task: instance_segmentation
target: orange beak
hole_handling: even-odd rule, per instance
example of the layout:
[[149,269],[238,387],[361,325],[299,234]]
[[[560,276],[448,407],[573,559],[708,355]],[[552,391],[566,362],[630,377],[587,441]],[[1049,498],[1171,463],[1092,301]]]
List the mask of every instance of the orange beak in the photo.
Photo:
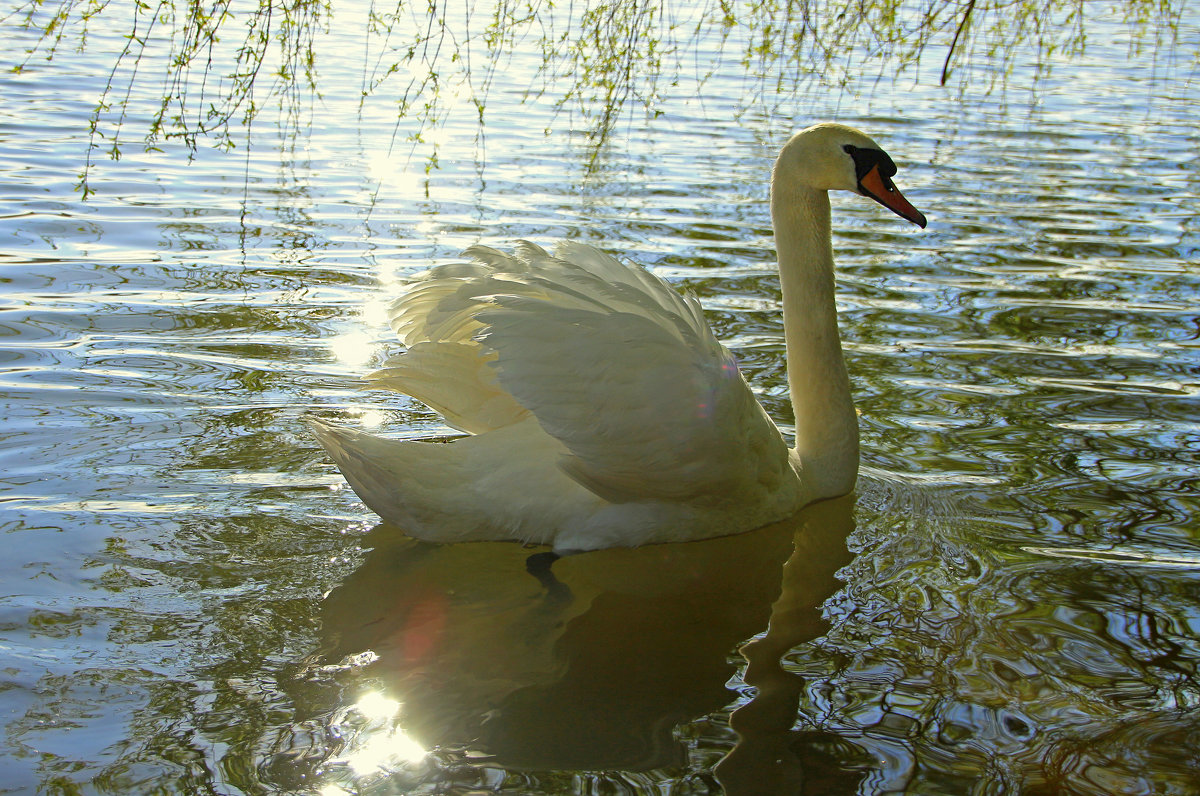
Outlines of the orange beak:
[[874,166],[859,180],[859,186],[863,194],[875,200],[901,217],[908,220],[922,228],[926,227],[927,222],[925,216],[912,205],[895,186],[890,179],[884,177],[880,174],[878,166]]

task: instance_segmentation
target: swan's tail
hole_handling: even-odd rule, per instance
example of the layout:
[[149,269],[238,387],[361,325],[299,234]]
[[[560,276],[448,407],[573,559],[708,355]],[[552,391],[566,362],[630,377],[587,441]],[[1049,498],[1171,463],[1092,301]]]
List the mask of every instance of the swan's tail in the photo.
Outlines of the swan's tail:
[[386,521],[406,529],[414,527],[417,523],[407,501],[401,498],[400,488],[419,480],[421,452],[417,446],[428,448],[429,444],[380,438],[352,429],[328,424],[313,418],[306,418],[307,424],[319,442],[336,464],[354,491],[366,505]]
[[306,422],[357,495],[374,513],[416,538],[439,542],[507,539],[536,543],[548,543],[563,523],[579,509],[581,501],[589,505],[597,499],[561,473],[555,464],[562,454],[561,445],[540,431],[533,419],[481,435],[471,435],[449,442],[390,440],[307,417]]

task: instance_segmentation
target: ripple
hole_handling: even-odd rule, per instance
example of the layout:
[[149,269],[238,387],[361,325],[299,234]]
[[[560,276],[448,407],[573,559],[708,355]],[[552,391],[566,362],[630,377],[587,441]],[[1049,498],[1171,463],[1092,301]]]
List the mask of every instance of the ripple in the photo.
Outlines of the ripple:
[[[965,86],[956,98],[923,76],[833,92],[748,98],[741,67],[664,88],[650,114],[622,117],[603,150],[592,150],[586,109],[515,102],[545,77],[532,50],[490,75],[486,127],[452,118],[437,132],[437,168],[394,106],[360,102],[356,33],[334,30],[333,84],[356,90],[326,92],[301,136],[276,141],[268,112],[250,143],[231,152],[128,146],[121,161],[97,160],[89,202],[74,193],[89,112],[123,37],[96,27],[96,48],[0,74],[0,409],[0,526],[6,543],[2,697],[16,787],[142,791],[395,788],[526,793],[567,789],[717,792],[712,765],[740,742],[727,707],[703,716],[658,716],[688,755],[679,766],[634,774],[512,771],[446,748],[416,766],[386,758],[372,775],[348,771],[373,719],[347,712],[387,674],[367,652],[310,680],[294,677],[317,648],[320,601],[360,572],[373,520],[306,435],[299,418],[306,410],[411,438],[448,431],[428,412],[357,381],[374,359],[399,347],[372,308],[418,271],[476,242],[575,237],[632,257],[699,297],[774,418],[791,431],[766,183],[773,149],[788,131],[825,115],[870,128],[897,158],[903,188],[933,221],[923,232],[851,198],[834,199],[841,323],[862,429],[864,463],[849,562],[810,621],[823,633],[783,652],[783,673],[804,677],[769,759],[801,754],[819,725],[828,772],[854,770],[852,788],[873,792],[1194,791],[1197,628],[1195,531],[1200,513],[1196,233],[1194,85],[1165,92],[1115,24],[1098,22],[1086,57],[1041,73],[1018,58],[1005,96]],[[380,581],[423,589],[434,549],[414,544],[404,579],[384,554]],[[743,43],[740,25],[697,55],[700,72]],[[1195,51],[1195,22],[1177,19],[1180,51]],[[713,653],[712,666],[741,665],[732,642]],[[156,83],[134,97],[138,114],[159,104]],[[630,640],[630,627],[616,622],[600,630]],[[15,30],[9,40],[18,52],[33,34]]]
[[1140,550],[1100,549],[1056,547],[1022,546],[1023,551],[1051,558],[1074,559],[1096,563],[1117,564],[1130,566],[1191,570],[1200,570],[1200,555],[1184,555],[1176,553],[1151,553]]

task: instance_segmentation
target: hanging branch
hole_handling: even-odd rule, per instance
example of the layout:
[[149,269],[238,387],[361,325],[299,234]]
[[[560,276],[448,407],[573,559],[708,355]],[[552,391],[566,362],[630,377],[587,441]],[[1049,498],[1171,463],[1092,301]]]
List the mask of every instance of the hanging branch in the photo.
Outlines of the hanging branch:
[[[747,76],[747,102],[809,86],[836,87],[878,64],[880,78],[920,64],[929,46],[954,29],[939,81],[947,85],[955,55],[965,62],[1006,60],[1021,45],[1037,46],[1039,54],[1082,52],[1085,44],[1083,0],[751,0],[709,0],[675,5],[654,0],[493,0],[464,4],[458,0],[372,0],[365,19],[361,103],[388,96],[397,104],[395,133],[418,145],[426,131],[443,123],[453,111],[440,95],[446,86],[466,85],[481,128],[491,77],[505,69],[518,46],[537,46],[543,61],[521,102],[547,100],[556,108],[581,115],[598,155],[621,116],[641,108],[651,115],[685,72],[694,71],[701,81],[734,68]],[[143,141],[148,150],[163,141],[179,141],[191,152],[202,139],[229,150],[235,125],[247,130],[268,101],[278,103],[288,132],[301,131],[304,99],[318,96],[315,34],[328,29],[335,14],[333,0],[137,0],[134,4],[100,0],[0,0],[0,37],[10,28],[42,33],[9,68],[20,71],[35,58],[52,59],[64,40],[86,46],[89,30],[103,23],[107,33],[124,24],[127,36],[94,108],[80,189],[90,195],[88,177],[103,143],[112,158],[120,156],[135,93],[158,69],[163,86]],[[1123,9],[1135,39],[1177,49],[1176,30],[1190,0],[1107,0]],[[977,43],[994,35],[998,45],[981,56]],[[1039,68],[1049,69],[1050,58],[1038,58]],[[689,66],[688,55],[705,53]],[[436,144],[429,165],[436,168]],[[0,69],[10,60],[0,53]],[[734,41],[740,52],[725,50]]]
[[976,0],[969,0],[961,22],[958,26],[946,57],[941,74],[940,85],[944,86],[948,78],[950,62],[960,37],[967,26],[970,16],[975,6]]

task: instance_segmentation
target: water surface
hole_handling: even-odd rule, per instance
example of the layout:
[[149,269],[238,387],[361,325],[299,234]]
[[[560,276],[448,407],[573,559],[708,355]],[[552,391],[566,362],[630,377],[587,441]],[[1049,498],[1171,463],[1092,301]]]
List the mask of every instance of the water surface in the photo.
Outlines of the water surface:
[[[289,139],[261,121],[249,151],[137,152],[95,163],[88,202],[74,189],[87,143],[87,118],[121,39],[95,31],[90,47],[4,75],[0,101],[0,476],[3,789],[51,793],[1032,793],[1197,793],[1200,549],[1200,341],[1196,83],[1129,45],[1117,21],[1098,22],[1086,56],[1036,73],[1019,56],[1003,90],[941,89],[932,73],[754,102],[741,72],[671,92],[653,117],[625,116],[597,157],[578,118],[539,102],[519,104],[539,61],[527,52],[493,76],[483,135],[468,113],[437,131],[438,165],[426,173],[428,149],[393,145],[394,112],[386,101],[359,109],[354,58],[324,76],[355,89],[314,102],[305,134]],[[699,296],[775,420],[790,423],[766,184],[773,153],[793,130],[828,117],[869,130],[900,164],[899,184],[931,220],[924,233],[853,197],[834,202],[842,329],[864,440],[858,495],[811,508],[787,523],[731,539],[579,556],[557,570],[570,596],[548,594],[524,572],[525,550],[512,545],[428,546],[381,526],[347,488],[300,422],[306,412],[405,438],[449,433],[429,410],[358,380],[398,349],[381,311],[411,275],[473,243],[577,238],[632,257]],[[321,45],[358,52],[355,34],[334,28]],[[1182,24],[1179,51],[1198,51],[1200,28]],[[150,84],[132,96],[146,115],[158,100]]]

